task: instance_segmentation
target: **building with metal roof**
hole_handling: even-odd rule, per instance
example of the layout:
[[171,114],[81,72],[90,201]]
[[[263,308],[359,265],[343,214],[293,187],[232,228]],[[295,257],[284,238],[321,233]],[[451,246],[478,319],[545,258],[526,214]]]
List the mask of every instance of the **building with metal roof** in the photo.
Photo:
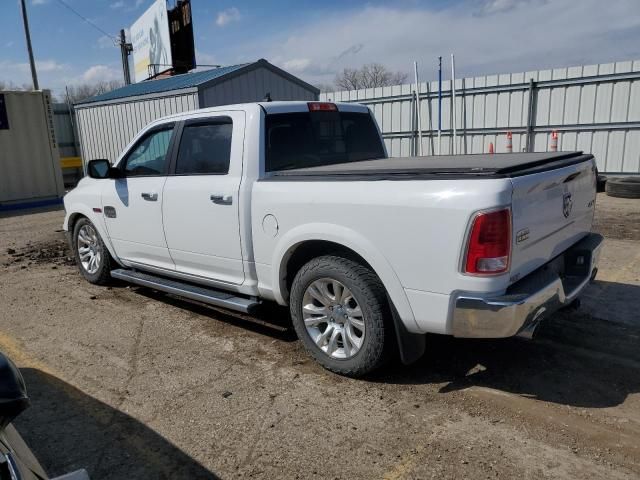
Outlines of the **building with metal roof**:
[[317,88],[260,58],[255,62],[222,67],[133,84],[84,100],[75,105],[77,124],[83,161],[98,158],[104,158],[114,161],[122,150],[143,127],[155,119],[176,113],[202,108],[263,100],[267,94],[274,100],[317,100],[319,92]]

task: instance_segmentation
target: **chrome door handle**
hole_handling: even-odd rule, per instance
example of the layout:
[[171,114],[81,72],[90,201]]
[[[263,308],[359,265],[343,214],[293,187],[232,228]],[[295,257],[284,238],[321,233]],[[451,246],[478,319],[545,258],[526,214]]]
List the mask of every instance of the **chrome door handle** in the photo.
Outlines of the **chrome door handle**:
[[210,199],[213,203],[223,205],[231,205],[232,203],[232,195],[212,194],[210,197]]
[[145,192],[141,193],[141,195],[144,200],[151,201],[157,201],[158,197],[158,194],[156,193],[150,193]]

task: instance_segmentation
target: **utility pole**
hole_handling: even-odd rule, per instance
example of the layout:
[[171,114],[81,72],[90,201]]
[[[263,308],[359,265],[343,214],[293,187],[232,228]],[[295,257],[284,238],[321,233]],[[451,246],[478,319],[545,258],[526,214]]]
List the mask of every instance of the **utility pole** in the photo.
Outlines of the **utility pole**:
[[26,40],[30,63],[31,72],[32,76],[33,88],[35,90],[39,90],[39,86],[33,52],[31,41],[27,14],[25,0],[21,0],[21,7],[24,27]]
[[131,84],[131,80],[130,73],[128,57],[130,52],[133,50],[132,44],[126,42],[125,30],[121,28],[120,33],[120,39],[119,43],[121,51],[123,72],[124,76],[124,81],[125,85]]

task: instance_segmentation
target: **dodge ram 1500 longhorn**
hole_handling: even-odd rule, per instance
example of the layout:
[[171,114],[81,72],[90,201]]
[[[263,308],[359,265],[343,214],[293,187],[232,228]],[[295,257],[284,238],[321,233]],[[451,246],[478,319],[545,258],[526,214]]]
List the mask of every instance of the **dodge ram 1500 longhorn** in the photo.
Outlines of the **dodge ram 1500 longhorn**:
[[389,158],[371,111],[358,104],[310,102],[266,102],[201,109],[156,120],[140,131],[116,161],[92,160],[87,165],[88,177],[64,197],[65,223],[81,274],[91,283],[103,284],[114,278],[207,303],[249,313],[266,300],[289,306],[294,328],[309,354],[329,370],[356,377],[376,368],[395,347],[406,364],[424,353],[426,332],[480,339],[530,335],[542,319],[573,302],[596,273],[602,237],[591,232],[596,192],[596,168],[592,155],[568,152]]

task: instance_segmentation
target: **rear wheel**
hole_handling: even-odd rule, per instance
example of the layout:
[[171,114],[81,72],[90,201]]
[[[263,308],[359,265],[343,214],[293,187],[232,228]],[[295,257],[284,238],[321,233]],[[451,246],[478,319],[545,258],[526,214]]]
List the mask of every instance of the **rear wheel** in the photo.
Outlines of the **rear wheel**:
[[389,342],[390,330],[386,328],[389,311],[385,291],[378,277],[367,267],[348,259],[335,256],[322,256],[310,261],[301,268],[292,284],[290,306],[294,327],[306,350],[324,367],[337,373],[350,376],[361,376],[379,367],[386,359],[386,347]]
[[82,275],[90,283],[102,285],[109,283],[111,279],[110,274],[113,263],[111,256],[95,227],[87,218],[81,218],[76,224],[74,228],[73,239],[73,249],[75,254],[76,262]]

